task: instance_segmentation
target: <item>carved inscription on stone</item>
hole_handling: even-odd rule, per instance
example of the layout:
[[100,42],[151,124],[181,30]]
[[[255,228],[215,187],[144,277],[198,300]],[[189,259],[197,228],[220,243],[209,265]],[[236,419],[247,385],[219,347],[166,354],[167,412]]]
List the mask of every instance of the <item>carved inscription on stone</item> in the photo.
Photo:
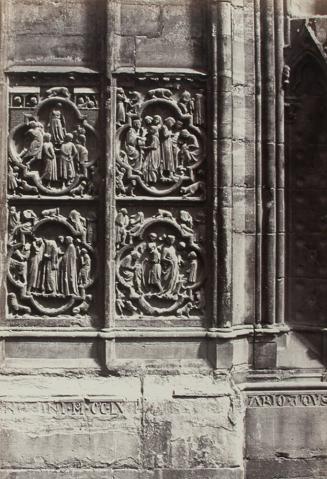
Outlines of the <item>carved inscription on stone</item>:
[[116,96],[117,101],[116,118],[116,191],[117,197],[157,197],[180,198],[186,200],[204,200],[206,196],[205,166],[207,158],[206,150],[205,127],[206,119],[204,90],[189,90],[182,88],[179,84],[179,88],[141,88],[137,91],[119,87]]
[[14,401],[0,401],[0,415],[34,415],[49,415],[57,417],[84,416],[88,415],[93,416],[105,417],[108,416],[119,416],[123,415],[123,403],[119,401],[107,400],[93,400],[80,400],[36,401],[22,402]]
[[264,407],[289,407],[300,406],[305,407],[316,406],[327,406],[327,391],[321,392],[293,392],[295,393],[287,392],[277,393],[255,394],[251,394],[247,396],[247,406],[251,408]]
[[89,291],[95,281],[96,263],[95,245],[96,239],[96,223],[94,213],[90,212],[88,216],[84,216],[76,209],[69,210],[65,213],[61,213],[60,208],[40,209],[19,209],[15,206],[10,206],[8,217],[8,308],[10,316],[31,315],[38,315],[55,316],[61,314],[87,315],[92,299],[92,295]]
[[170,211],[163,209],[158,209],[154,214],[123,208],[117,210],[115,222],[116,246],[116,304],[118,314],[122,316],[158,316],[187,318],[203,316],[205,299],[204,294],[205,269],[204,240],[204,219],[200,212],[194,216],[186,209]]
[[99,153],[97,133],[91,123],[94,123],[94,111],[97,115],[97,94],[83,93],[83,89],[75,89],[73,94],[66,87],[54,87],[41,91],[38,87],[34,93],[28,93],[29,87],[19,87],[18,92],[11,92],[10,117],[9,151],[8,174],[8,191],[9,197],[47,197],[51,196],[87,198],[91,198],[97,195],[99,187],[100,179],[98,168],[98,157]]

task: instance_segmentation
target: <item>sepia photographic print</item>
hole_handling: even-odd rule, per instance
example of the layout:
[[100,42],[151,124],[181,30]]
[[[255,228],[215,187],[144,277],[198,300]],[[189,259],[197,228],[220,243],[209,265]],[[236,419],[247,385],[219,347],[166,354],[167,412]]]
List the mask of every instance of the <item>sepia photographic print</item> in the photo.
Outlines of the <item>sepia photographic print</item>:
[[327,479],[327,0],[0,0],[0,479]]

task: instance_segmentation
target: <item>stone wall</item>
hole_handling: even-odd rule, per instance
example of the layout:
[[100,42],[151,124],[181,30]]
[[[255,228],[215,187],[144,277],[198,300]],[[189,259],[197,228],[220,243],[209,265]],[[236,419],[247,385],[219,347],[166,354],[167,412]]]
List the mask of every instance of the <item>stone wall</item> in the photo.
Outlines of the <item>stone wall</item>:
[[323,1],[241,0],[5,0],[0,3],[1,172],[0,209],[0,279],[3,298],[0,307],[0,479],[27,478],[163,479],[322,478],[326,475],[326,437],[323,420],[327,405],[324,289],[325,271],[324,167],[326,78],[326,9]]

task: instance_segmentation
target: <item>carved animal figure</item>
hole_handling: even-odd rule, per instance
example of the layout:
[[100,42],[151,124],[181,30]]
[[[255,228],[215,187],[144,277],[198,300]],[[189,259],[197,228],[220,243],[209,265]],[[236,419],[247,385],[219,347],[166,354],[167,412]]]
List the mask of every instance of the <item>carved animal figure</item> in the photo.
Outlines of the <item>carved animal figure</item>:
[[58,96],[66,98],[70,98],[70,94],[68,88],[64,87],[53,87],[46,90],[46,93],[47,97],[56,97]]
[[205,184],[203,181],[199,181],[197,182],[185,187],[181,187],[181,192],[183,196],[183,197],[187,197],[195,195],[197,193],[204,194],[205,190]]
[[78,306],[73,308],[73,314],[84,314],[88,312],[92,299],[92,295],[86,295],[84,301]]
[[59,216],[59,208],[53,208],[51,209],[47,209],[42,211],[41,214],[42,217],[52,217]]
[[166,210],[162,209],[158,209],[158,214],[154,215],[154,217],[161,218],[167,218],[173,220],[174,220],[172,213]]
[[72,196],[80,195],[81,197],[85,193],[86,185],[86,181],[82,181],[79,186],[76,187],[71,190]]
[[190,312],[194,306],[193,306],[192,302],[187,302],[186,305],[178,309],[177,310],[177,316],[180,317],[185,317],[189,318],[190,316]]
[[148,91],[148,96],[149,94],[150,98],[161,98],[169,100],[172,100],[173,93],[168,89],[164,88],[157,88]]
[[37,194],[39,193],[37,188],[33,186],[28,185],[28,184],[25,180],[21,180],[21,189],[25,192],[29,193],[33,193]]
[[27,314],[31,313],[31,309],[27,306],[21,305],[18,303],[17,297],[15,293],[9,293],[8,296],[8,302],[9,308],[13,310],[16,314],[22,313],[23,314],[27,313]]

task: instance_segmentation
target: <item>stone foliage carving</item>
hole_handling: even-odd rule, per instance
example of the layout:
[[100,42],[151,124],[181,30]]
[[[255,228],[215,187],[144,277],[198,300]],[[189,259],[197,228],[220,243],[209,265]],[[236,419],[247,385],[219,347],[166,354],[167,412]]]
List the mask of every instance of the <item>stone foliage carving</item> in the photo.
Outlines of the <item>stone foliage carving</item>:
[[97,133],[89,121],[88,111],[96,110],[98,104],[96,95],[77,93],[72,96],[67,87],[51,87],[44,92],[42,97],[41,93],[25,94],[12,94],[10,114],[17,119],[11,122],[12,126],[9,137],[8,193],[10,197],[32,196],[91,197],[95,196],[99,188]]
[[117,128],[116,141],[116,193],[118,197],[170,197],[195,200],[204,200],[206,193],[205,171],[206,155],[205,126],[206,119],[205,106],[205,96],[203,90],[192,92],[185,90],[173,90],[166,88],[156,88],[145,91],[125,91],[126,89],[119,87],[116,93],[116,124]]
[[[193,316],[198,317],[203,315],[205,299],[203,289],[205,277],[205,261],[203,247],[203,233],[201,229],[203,219],[200,214],[194,219],[189,211],[182,210],[176,215],[169,211],[158,208],[158,213],[146,218],[143,212],[129,213],[126,208],[122,208],[117,211],[115,223],[115,229],[117,250],[116,261],[116,302],[118,314],[124,316],[169,316],[189,318]],[[199,228],[194,227],[194,223],[199,224]]]
[[19,210],[14,206],[10,206],[8,217],[8,277],[9,283],[8,306],[10,315],[30,314],[50,316],[62,314],[86,315],[93,297],[88,291],[95,281],[96,261],[94,245],[96,241],[96,227],[94,214],[86,219],[77,209],[72,209],[66,216],[60,213],[60,208],[43,209],[38,214],[32,209]]

